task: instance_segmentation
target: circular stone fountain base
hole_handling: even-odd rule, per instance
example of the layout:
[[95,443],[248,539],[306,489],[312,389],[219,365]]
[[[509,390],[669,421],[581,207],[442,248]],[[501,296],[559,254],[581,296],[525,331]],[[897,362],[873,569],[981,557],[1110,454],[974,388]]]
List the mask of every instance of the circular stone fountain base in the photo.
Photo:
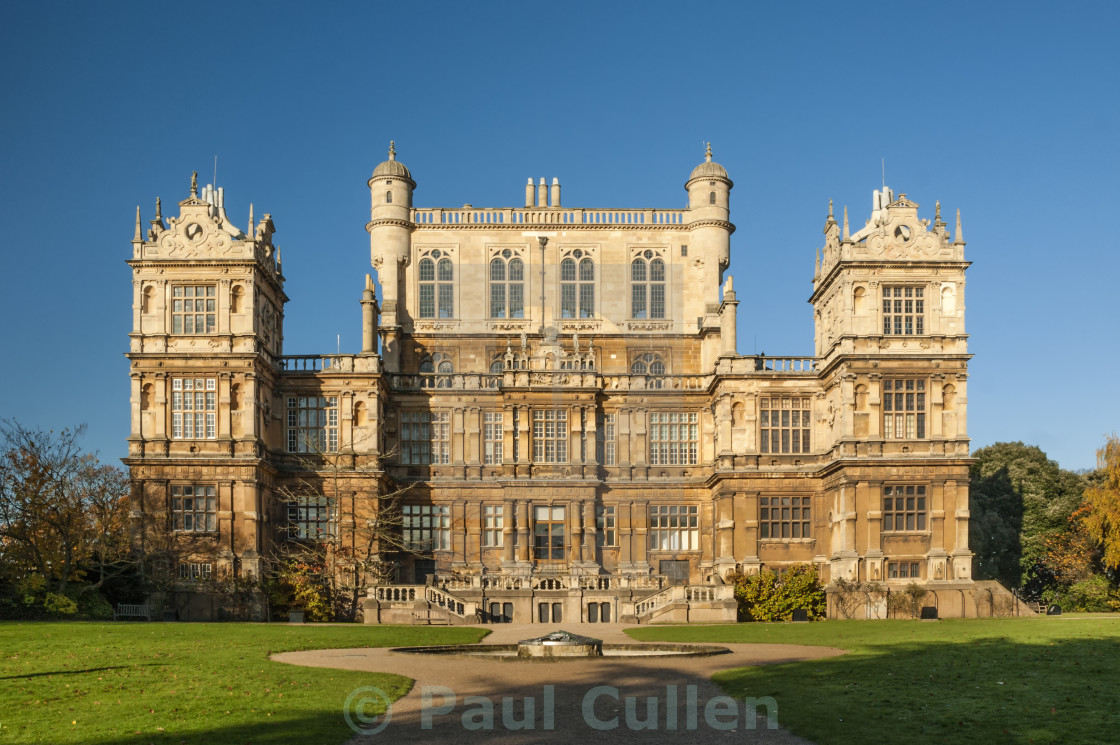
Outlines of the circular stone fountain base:
[[612,658],[659,657],[700,657],[730,653],[729,648],[711,645],[661,643],[645,644],[605,644],[600,640],[560,631],[534,639],[524,640],[516,644],[490,644],[442,645],[394,648],[389,651],[396,653],[435,655],[454,657],[478,657],[507,661],[542,661],[546,662]]

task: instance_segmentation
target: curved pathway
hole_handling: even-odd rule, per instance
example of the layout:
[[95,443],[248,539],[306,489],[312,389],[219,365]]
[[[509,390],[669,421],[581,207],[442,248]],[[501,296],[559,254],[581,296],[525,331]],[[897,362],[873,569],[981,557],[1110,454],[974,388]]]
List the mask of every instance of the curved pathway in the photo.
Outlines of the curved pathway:
[[[759,700],[758,716],[743,700],[731,701],[709,678],[715,672],[730,668],[797,661],[841,655],[844,649],[798,645],[726,644],[731,653],[706,657],[650,658],[633,657],[537,662],[392,653],[387,649],[343,649],[280,653],[273,660],[298,665],[401,674],[417,681],[409,693],[393,704],[391,720],[376,734],[355,736],[347,745],[426,743],[493,743],[497,745],[535,745],[539,743],[572,743],[587,738],[625,744],[673,742],[683,745],[723,743],[812,744],[779,728],[770,730],[765,716],[767,700]],[[548,624],[491,625],[483,644],[508,644],[557,630]],[[561,624],[558,628],[603,640],[606,644],[635,643],[620,624]],[[358,691],[349,702],[351,720],[359,699],[376,695],[376,691]],[[777,722],[780,726],[782,701],[776,701]],[[379,720],[365,726],[384,724]]]

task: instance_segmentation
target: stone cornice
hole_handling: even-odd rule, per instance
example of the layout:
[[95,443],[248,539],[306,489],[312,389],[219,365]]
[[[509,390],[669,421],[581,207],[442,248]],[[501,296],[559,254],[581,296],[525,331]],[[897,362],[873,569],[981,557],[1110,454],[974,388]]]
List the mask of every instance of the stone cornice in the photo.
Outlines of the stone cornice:
[[[232,268],[246,268],[254,271],[253,277],[264,279],[274,290],[283,304],[289,300],[283,289],[283,275],[273,272],[270,267],[254,259],[178,259],[164,258],[148,259],[128,259],[126,262],[134,271],[146,269],[174,269],[179,270],[185,267],[224,270],[218,273],[227,275],[230,280],[244,277],[244,275],[229,274],[228,270]],[[162,278],[169,283],[194,281],[194,277],[179,276]]]
[[[365,231],[372,232],[372,228],[386,226],[403,227],[410,230],[414,230],[420,227],[429,227],[416,224],[406,220],[395,219],[391,218],[382,218],[384,219],[372,220],[365,225]],[[456,225],[452,226],[446,226],[455,228],[466,227],[491,227],[488,225]],[[441,225],[431,227],[445,227]],[[511,226],[501,226],[505,228]]]
[[853,260],[843,260],[835,263],[826,276],[819,281],[808,302],[815,303],[830,287],[845,269],[859,268],[914,269],[955,269],[966,270],[973,262],[963,261],[941,261],[919,260],[885,261]]
[[690,231],[698,228],[709,227],[715,227],[725,229],[730,233],[734,233],[736,229],[735,225],[728,221],[716,220],[699,220],[685,224],[684,228]]

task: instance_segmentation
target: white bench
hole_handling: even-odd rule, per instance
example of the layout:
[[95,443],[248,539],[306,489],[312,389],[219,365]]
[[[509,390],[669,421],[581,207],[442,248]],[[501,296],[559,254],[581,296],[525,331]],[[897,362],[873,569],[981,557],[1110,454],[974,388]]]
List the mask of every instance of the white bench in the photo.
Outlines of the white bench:
[[148,603],[138,604],[133,604],[119,603],[114,613],[114,621],[124,617],[130,617],[143,618],[150,621],[150,606]]

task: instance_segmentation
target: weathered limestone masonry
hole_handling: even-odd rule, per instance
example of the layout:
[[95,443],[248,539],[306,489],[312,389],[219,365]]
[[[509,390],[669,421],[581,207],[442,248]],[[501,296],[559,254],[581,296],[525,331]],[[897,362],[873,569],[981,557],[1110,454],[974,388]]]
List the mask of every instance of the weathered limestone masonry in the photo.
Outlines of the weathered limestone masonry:
[[133,246],[132,423],[129,454],[138,545],[167,557],[186,616],[213,612],[203,579],[225,572],[255,573],[281,542],[326,536],[360,553],[379,514],[400,515],[395,540],[377,537],[386,577],[368,589],[367,622],[734,620],[735,604],[726,574],[815,563],[824,580],[879,581],[898,590],[915,580],[932,590],[942,616],[990,613],[972,583],[968,531],[967,340],[964,315],[965,257],[959,218],[951,235],[937,207],[932,224],[904,194],[875,191],[870,219],[854,233],[829,210],[813,278],[814,358],[742,356],[736,348],[737,301],[730,270],[730,177],[709,152],[686,180],[687,209],[563,208],[559,180],[528,182],[520,208],[415,208],[413,176],[391,149],[369,180],[372,277],[355,282],[364,329],[360,354],[288,356],[283,351],[284,279],[270,215],[239,229],[226,217],[222,189],[194,185],[175,218],[155,217],[144,235],[138,214]]

